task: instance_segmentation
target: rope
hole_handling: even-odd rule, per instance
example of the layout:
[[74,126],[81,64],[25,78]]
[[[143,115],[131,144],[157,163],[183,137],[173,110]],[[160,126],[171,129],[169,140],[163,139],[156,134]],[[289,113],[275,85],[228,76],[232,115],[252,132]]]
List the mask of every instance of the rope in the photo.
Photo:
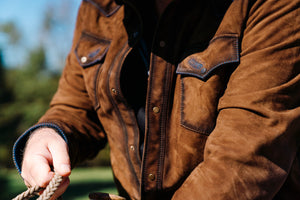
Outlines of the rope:
[[[38,200],[49,200],[58,188],[63,179],[61,175],[55,174],[51,181],[50,181],[48,185],[43,192],[37,199]],[[45,189],[38,186],[34,186],[34,187],[29,188],[24,192],[19,195],[13,199],[11,200],[27,200],[33,197],[38,195],[41,190]]]

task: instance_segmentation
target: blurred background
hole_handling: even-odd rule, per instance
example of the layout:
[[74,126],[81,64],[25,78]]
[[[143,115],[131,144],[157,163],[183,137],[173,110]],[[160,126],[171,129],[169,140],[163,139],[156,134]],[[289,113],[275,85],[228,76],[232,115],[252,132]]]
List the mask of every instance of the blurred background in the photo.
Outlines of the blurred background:
[[[0,0],[0,199],[10,199],[26,189],[19,175],[15,169],[12,158],[12,147],[15,141],[26,129],[35,124],[44,112],[48,109],[49,103],[57,88],[59,78],[65,63],[65,59],[71,47],[72,37],[75,25],[76,16],[81,0],[41,0],[37,1],[11,0],[8,1]],[[79,168],[73,171],[71,177],[71,184],[63,199],[87,199],[88,192],[97,191],[116,193],[112,179],[109,160],[109,149],[106,148],[94,159],[79,166]]]

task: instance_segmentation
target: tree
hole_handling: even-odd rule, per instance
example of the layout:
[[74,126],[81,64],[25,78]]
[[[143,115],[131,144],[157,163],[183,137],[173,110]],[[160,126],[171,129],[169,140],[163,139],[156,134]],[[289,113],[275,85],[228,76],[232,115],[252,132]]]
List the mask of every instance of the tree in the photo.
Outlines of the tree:
[[[58,9],[49,8],[44,17],[43,26],[37,37],[39,45],[33,47],[27,48],[27,58],[19,67],[11,66],[4,66],[3,58],[0,45],[0,167],[12,167],[11,151],[13,144],[22,132],[36,123],[49,107],[49,103],[57,88],[60,71],[55,71],[52,69],[61,69],[62,67],[51,66],[50,69],[48,60],[49,50],[45,48],[50,46],[55,49],[56,56],[62,59],[65,55],[66,48],[62,44],[66,39],[60,31],[66,31],[66,29],[70,29],[68,19],[66,18],[69,7],[69,3],[66,6],[60,9],[60,14],[55,13]],[[21,47],[22,33],[13,22],[8,22],[4,24],[0,24],[0,33],[4,33],[6,41],[5,45],[12,45],[17,47]],[[100,157],[96,159],[88,165],[109,165],[109,148],[102,152]],[[56,62],[61,66],[63,62]]]
[[[7,167],[12,167],[11,150],[13,143],[20,134],[29,127],[36,123],[36,122],[48,108],[52,96],[56,90],[58,81],[58,75],[47,70],[46,53],[44,48],[42,45],[28,51],[28,57],[24,65],[18,68],[4,67],[3,57],[0,50],[0,112],[0,167],[4,166]],[[0,25],[0,29],[6,36],[8,46],[9,45],[18,45],[18,41],[21,36],[14,24],[9,22],[8,24]]]
[[1,32],[5,33],[8,37],[9,39],[9,43],[12,44],[16,44],[20,41],[21,37],[20,31],[18,29],[14,22],[8,21],[10,22],[3,23],[5,24],[0,24],[0,32]]
[[11,95],[8,88],[7,88],[5,76],[5,70],[4,66],[3,55],[1,49],[0,50],[0,104],[8,101],[11,99]]

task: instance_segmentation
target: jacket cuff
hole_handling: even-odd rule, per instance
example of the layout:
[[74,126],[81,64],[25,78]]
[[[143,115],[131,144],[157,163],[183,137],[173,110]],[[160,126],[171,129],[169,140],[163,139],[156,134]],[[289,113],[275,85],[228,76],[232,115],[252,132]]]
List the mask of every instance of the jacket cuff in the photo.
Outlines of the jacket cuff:
[[27,130],[18,138],[13,147],[13,160],[16,167],[20,174],[21,172],[21,167],[23,156],[25,146],[28,139],[32,132],[37,129],[41,128],[45,128],[45,127],[54,129],[65,141],[68,145],[68,141],[66,136],[60,127],[53,123],[41,123],[32,127]]

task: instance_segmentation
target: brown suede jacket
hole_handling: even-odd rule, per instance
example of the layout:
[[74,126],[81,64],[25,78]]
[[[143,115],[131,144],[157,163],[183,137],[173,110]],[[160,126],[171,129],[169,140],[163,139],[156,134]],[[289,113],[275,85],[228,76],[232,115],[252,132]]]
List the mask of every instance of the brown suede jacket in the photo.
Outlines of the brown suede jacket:
[[[93,156],[108,142],[111,150],[111,163],[117,185],[121,195],[131,199],[170,199],[177,200],[192,199],[209,200],[300,199],[300,167],[298,158],[300,127],[300,0],[218,0],[214,1],[188,0],[177,0],[171,3],[159,19],[153,29],[148,27],[151,10],[143,0],[84,0],[80,6],[72,48],[61,78],[58,90],[51,103],[51,107],[38,124],[56,128],[68,141],[73,165]],[[148,37],[152,29],[151,55],[148,61],[150,66],[147,89],[143,91],[136,73],[140,66],[140,56],[136,48],[143,37]],[[146,92],[145,133],[140,133],[133,108],[128,99],[140,92]],[[143,156],[139,152],[141,134],[145,134]]]

